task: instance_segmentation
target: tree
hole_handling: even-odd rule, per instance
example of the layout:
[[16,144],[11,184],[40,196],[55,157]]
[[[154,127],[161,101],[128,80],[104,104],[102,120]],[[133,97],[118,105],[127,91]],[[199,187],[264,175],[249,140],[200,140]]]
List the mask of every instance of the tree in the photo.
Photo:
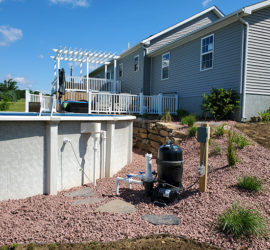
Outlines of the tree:
[[17,82],[15,80],[11,79],[7,80],[4,80],[4,82],[0,83],[0,100],[5,101],[5,100],[14,101],[18,101],[16,100],[20,99],[20,95],[19,91],[21,91],[18,89]]
[[12,91],[12,90],[14,91],[18,89],[17,84],[17,82],[12,79],[8,79],[10,80],[4,80],[4,82],[2,83],[0,83],[0,90],[1,92]]

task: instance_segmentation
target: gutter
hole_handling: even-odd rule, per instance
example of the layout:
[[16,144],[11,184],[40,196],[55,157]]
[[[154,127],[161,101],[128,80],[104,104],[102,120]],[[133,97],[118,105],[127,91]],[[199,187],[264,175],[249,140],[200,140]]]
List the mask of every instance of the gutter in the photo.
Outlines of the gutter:
[[[244,20],[239,14],[241,12],[238,12],[237,14],[237,18],[238,16],[240,22],[245,26],[246,26],[246,30],[245,47],[244,64],[244,77],[242,81],[242,109],[241,120],[243,121],[247,119],[246,116],[245,112],[246,106],[245,108],[246,100],[246,89],[247,71],[247,64],[248,54],[249,36],[249,23]],[[242,47],[244,44],[244,40],[242,40]],[[243,59],[243,56],[242,57]]]

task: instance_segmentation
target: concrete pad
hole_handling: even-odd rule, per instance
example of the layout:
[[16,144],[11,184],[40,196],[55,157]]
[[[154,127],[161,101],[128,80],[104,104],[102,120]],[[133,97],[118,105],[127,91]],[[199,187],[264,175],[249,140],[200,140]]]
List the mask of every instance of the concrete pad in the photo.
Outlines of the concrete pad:
[[143,215],[141,218],[155,225],[179,225],[180,221],[178,217],[174,215]]
[[72,206],[81,205],[87,204],[91,204],[99,202],[105,199],[97,198],[91,197],[93,198],[89,198],[81,200],[76,200],[72,202]]
[[117,213],[124,213],[124,214],[128,213],[132,213],[136,211],[136,210],[135,206],[131,204],[121,200],[113,200],[99,207],[96,211],[99,212]]
[[65,196],[70,197],[91,197],[95,195],[95,193],[92,189],[87,187],[88,188],[83,188],[72,192],[66,193],[64,193]]

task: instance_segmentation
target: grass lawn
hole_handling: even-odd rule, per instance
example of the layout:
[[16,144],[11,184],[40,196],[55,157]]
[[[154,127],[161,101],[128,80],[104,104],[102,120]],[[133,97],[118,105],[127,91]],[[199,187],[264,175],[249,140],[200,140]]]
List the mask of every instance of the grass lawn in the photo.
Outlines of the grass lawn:
[[10,106],[8,110],[8,111],[15,112],[24,112],[25,110],[25,101],[24,99],[20,99],[22,100],[18,100],[17,102],[10,102]]
[[237,123],[236,126],[239,129],[243,132],[248,136],[258,143],[267,148],[270,149],[270,123]]

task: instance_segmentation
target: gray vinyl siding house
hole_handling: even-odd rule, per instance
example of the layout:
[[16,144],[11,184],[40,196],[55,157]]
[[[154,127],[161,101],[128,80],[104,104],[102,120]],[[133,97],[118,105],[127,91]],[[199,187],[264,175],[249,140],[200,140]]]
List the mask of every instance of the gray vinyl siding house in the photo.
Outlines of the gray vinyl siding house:
[[234,23],[213,33],[206,34],[206,36],[214,34],[214,53],[213,68],[208,70],[202,71],[200,70],[201,52],[201,37],[168,51],[170,55],[169,78],[165,80],[161,80],[161,58],[162,54],[157,55],[152,58],[153,68],[152,75],[151,90],[152,94],[164,93],[173,91],[178,93],[180,105],[181,109],[185,109],[192,113],[201,114],[200,104],[202,103],[202,97],[204,93],[209,93],[212,87],[219,88],[232,88],[238,92],[240,91],[241,69],[239,66],[241,63],[241,49],[239,49],[239,45],[241,45],[241,23]]
[[[122,64],[123,70],[122,78],[117,73],[117,79],[122,80],[122,92],[137,94],[142,92],[146,95],[168,94],[177,93],[179,98],[179,108],[184,109],[192,113],[201,114],[202,95],[209,93],[213,87],[227,89],[232,88],[240,94],[241,100],[241,108],[237,116],[237,120],[247,120],[270,107],[270,1],[268,0],[241,9],[229,15],[225,16],[214,6],[188,19],[145,39],[120,55],[117,65]],[[204,60],[202,46],[208,36],[212,36],[213,41],[211,45],[212,53],[211,66],[202,71],[202,60]],[[169,53],[168,79],[162,79],[162,58],[165,53]],[[134,72],[134,59],[135,55],[139,55],[139,71]],[[91,76],[96,76],[103,68],[93,71]]]
[[[143,48],[139,48],[134,51],[127,56],[123,57],[120,57],[120,58],[117,63],[118,65],[118,71],[117,69],[118,76],[117,76],[120,81],[121,79],[122,85],[122,92],[127,93],[138,94],[142,92],[143,92],[144,80],[144,53],[145,53]],[[134,59],[137,55],[139,57],[138,64],[138,69],[136,72],[134,69]],[[122,64],[123,66],[123,74],[120,78],[119,73],[119,65]]]

